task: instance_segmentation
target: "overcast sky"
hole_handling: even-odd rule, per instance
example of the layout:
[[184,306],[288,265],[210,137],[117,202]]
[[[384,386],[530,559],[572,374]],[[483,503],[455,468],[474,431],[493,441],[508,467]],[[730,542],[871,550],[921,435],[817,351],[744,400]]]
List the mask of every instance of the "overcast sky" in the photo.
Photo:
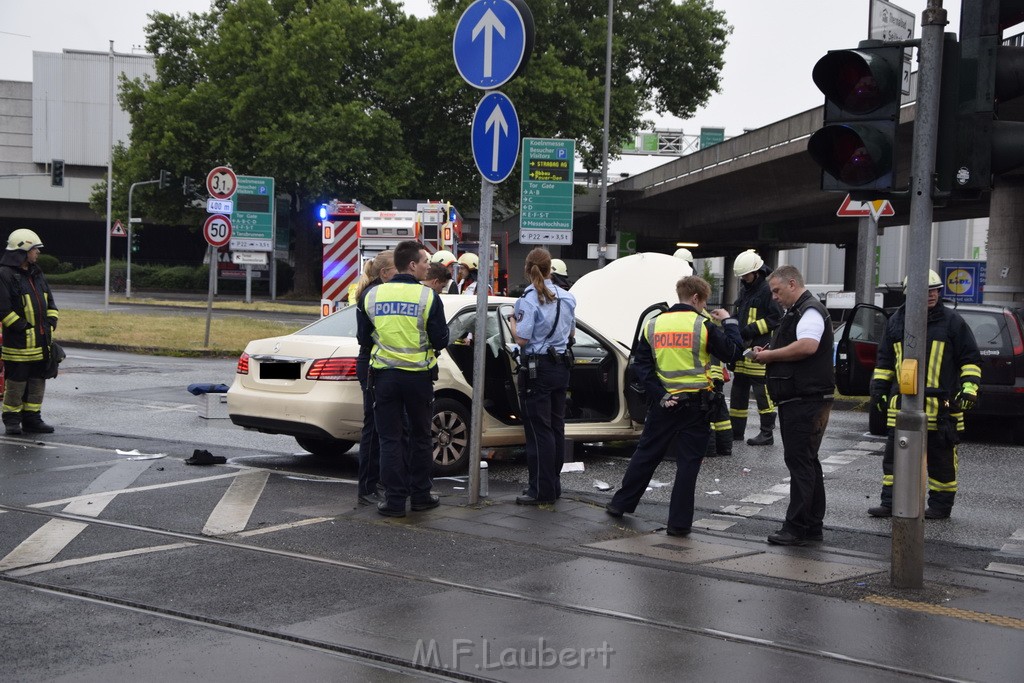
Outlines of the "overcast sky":
[[[728,21],[734,28],[726,50],[721,93],[716,95],[690,120],[658,118],[659,126],[696,134],[701,127],[724,127],[728,136],[740,135],[744,128],[756,128],[822,104],[822,97],[809,78],[814,63],[829,49],[852,47],[867,35],[870,0],[714,0],[714,5],[725,12]],[[65,48],[106,52],[111,39],[117,52],[127,52],[143,44],[148,12],[184,13],[209,9],[210,0],[0,0],[0,80],[32,80],[32,51],[59,52]],[[896,4],[916,15],[915,37],[920,37],[920,16],[928,0],[897,0]],[[959,1],[946,0],[951,32],[959,29]],[[405,0],[408,10],[421,16],[430,13],[428,0]]]

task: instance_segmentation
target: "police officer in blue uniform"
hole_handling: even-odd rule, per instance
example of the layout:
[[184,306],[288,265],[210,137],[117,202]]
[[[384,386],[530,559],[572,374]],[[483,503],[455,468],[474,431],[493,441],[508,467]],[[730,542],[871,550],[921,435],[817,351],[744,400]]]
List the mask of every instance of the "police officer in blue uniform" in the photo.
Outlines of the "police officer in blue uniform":
[[552,282],[551,255],[545,248],[534,248],[526,257],[525,272],[531,283],[517,302],[509,319],[512,332],[521,348],[522,359],[519,377],[520,401],[523,410],[529,480],[525,494],[516,498],[516,504],[535,505],[554,502],[561,494],[560,473],[564,460],[564,438],[566,395],[569,383],[572,358],[570,351],[571,341],[575,328],[575,296]]
[[[431,493],[432,442],[431,429],[433,394],[432,376],[436,365],[436,355],[447,346],[449,334],[442,303],[438,295],[420,282],[426,275],[429,255],[423,245],[415,241],[402,241],[394,250],[394,264],[398,272],[392,279],[369,290],[362,309],[357,309],[357,334],[360,345],[371,344],[370,377],[374,393],[374,414],[380,442],[380,481],[384,486],[386,499],[377,505],[379,514],[392,517],[405,517],[408,499],[414,512],[439,506],[439,498]],[[403,439],[403,425],[407,431],[407,446]]]
[[694,512],[696,482],[710,437],[709,413],[712,407],[713,386],[710,369],[712,355],[725,362],[734,362],[743,356],[743,344],[738,321],[721,308],[709,314],[723,325],[717,326],[703,316],[702,312],[710,295],[710,287],[701,277],[687,276],[677,282],[676,291],[680,302],[648,322],[638,342],[634,355],[636,377],[645,387],[651,403],[640,440],[627,468],[620,488],[606,506],[606,512],[614,517],[634,512],[656,469],[666,455],[675,455],[676,472],[670,503],[666,534],[674,536],[684,536],[690,534]]

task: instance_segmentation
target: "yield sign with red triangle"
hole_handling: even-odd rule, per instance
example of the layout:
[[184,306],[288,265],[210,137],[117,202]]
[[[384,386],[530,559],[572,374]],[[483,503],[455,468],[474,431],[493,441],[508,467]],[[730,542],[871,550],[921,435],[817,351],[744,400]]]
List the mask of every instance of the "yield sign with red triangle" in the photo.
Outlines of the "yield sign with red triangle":
[[840,217],[859,217],[872,216],[876,221],[881,217],[895,216],[895,212],[890,202],[884,199],[865,202],[852,200],[848,193],[844,200],[836,215]]

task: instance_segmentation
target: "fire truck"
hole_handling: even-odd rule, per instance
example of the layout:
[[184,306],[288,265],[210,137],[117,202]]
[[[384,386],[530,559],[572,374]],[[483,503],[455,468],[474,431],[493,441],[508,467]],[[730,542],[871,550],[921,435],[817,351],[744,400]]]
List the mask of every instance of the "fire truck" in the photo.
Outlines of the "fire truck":
[[418,203],[415,211],[374,211],[359,203],[344,203],[334,200],[320,207],[320,222],[323,246],[323,266],[321,316],[326,316],[350,303],[364,263],[381,252],[395,247],[400,242],[406,240],[420,240],[431,253],[444,249],[454,252],[458,249],[462,236],[462,220],[456,208],[447,202],[432,202]]

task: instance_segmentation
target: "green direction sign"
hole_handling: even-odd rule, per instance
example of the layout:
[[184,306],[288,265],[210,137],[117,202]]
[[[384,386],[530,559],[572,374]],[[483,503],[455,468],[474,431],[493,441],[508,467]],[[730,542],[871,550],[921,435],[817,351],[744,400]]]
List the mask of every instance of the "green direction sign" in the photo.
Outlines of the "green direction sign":
[[700,131],[700,137],[699,139],[700,149],[705,149],[709,147],[723,142],[725,138],[725,128],[706,128],[702,127]]
[[520,227],[519,243],[524,244],[572,244],[574,185],[574,160],[575,140],[523,138]]
[[232,198],[233,210],[231,214],[232,234],[229,247],[231,251],[273,252],[275,207],[274,190],[274,179],[267,177],[255,177],[238,175],[237,180],[237,190]]

